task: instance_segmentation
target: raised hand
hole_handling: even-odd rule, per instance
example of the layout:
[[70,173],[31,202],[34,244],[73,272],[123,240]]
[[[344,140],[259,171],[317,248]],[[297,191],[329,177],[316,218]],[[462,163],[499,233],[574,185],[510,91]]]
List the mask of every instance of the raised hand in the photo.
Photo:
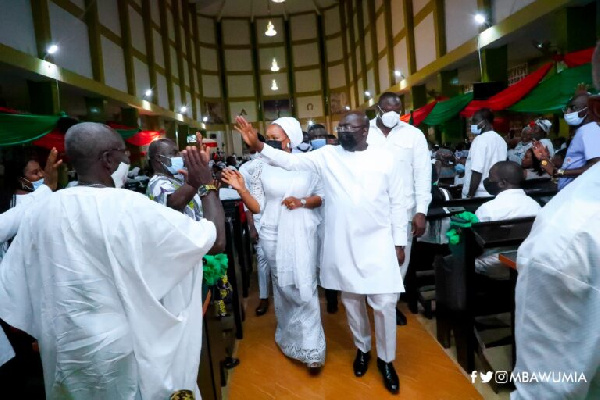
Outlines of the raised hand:
[[550,155],[548,149],[541,142],[537,141],[535,141],[532,146],[532,150],[535,156],[538,160],[548,160],[550,159]]
[[253,128],[251,124],[242,117],[237,115],[236,120],[235,129],[241,134],[244,141],[247,144],[251,151],[262,151],[263,147],[263,143],[259,141],[257,131]]
[[58,167],[62,164],[63,160],[57,160],[58,156],[58,152],[56,148],[52,148],[48,157],[46,163],[44,171],[44,182],[50,189],[54,191],[57,189],[58,179]]
[[221,173],[221,177],[222,181],[230,185],[234,189],[239,192],[246,190],[246,188],[243,176],[237,171],[229,169],[224,169]]
[[201,154],[197,147],[192,146],[188,146],[182,153],[187,170],[188,171],[182,170],[178,172],[182,173],[185,177],[186,183],[195,188],[196,189],[203,185],[208,185],[212,184],[213,180],[212,172],[207,163],[204,163]]
[[201,132],[197,131],[196,134],[196,144],[201,157],[202,161],[207,166],[210,160],[210,155],[206,145],[203,144],[203,137]]

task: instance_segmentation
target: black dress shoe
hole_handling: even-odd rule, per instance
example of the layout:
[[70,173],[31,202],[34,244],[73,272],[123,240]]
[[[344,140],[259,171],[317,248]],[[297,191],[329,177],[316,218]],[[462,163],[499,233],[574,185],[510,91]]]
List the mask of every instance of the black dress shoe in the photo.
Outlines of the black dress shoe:
[[396,307],[396,322],[397,326],[402,326],[407,325],[407,319],[405,315],[398,309]]
[[364,354],[361,350],[357,350],[357,354],[353,364],[353,368],[355,376],[362,377],[366,372],[368,368],[368,364],[371,358],[370,351]]
[[308,369],[309,375],[314,376],[320,375],[320,374],[322,370],[322,366],[318,365],[320,366],[308,366]]
[[268,310],[269,303],[268,299],[261,299],[259,305],[256,309],[256,314],[257,316],[261,316],[265,314]]
[[393,394],[399,393],[399,379],[396,372],[392,362],[386,363],[378,357],[377,362],[378,368],[383,377],[383,381],[385,388]]

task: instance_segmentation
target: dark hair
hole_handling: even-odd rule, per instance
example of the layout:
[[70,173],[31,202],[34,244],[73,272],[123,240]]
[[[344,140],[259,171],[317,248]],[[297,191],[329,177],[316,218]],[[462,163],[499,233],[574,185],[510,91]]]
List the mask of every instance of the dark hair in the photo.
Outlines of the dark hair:
[[259,141],[265,143],[266,141],[265,137],[262,134],[258,133],[258,137]]
[[19,179],[23,177],[25,169],[30,160],[39,162],[39,156],[35,148],[29,147],[17,147],[11,148],[10,155],[7,151],[7,156],[4,162],[4,178],[3,187],[0,193],[0,212],[6,212],[10,207],[11,198],[20,187]]
[[313,130],[318,129],[326,129],[324,125],[320,124],[314,124],[310,126],[309,126],[307,131],[310,132]]
[[380,104],[384,101],[389,100],[396,100],[399,102],[401,102],[401,98],[400,97],[397,93],[391,92],[385,92],[379,97],[378,104]]
[[494,115],[492,111],[488,108],[481,108],[475,113],[480,115],[482,119],[487,121],[491,124],[492,124],[494,119]]

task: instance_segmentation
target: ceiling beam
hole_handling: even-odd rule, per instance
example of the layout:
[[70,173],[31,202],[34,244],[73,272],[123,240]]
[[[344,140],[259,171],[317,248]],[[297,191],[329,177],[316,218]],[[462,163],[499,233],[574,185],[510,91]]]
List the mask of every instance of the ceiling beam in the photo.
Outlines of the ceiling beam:
[[226,1],[227,0],[222,0],[222,2],[219,9],[217,16],[217,21],[221,22],[223,12],[225,7]]

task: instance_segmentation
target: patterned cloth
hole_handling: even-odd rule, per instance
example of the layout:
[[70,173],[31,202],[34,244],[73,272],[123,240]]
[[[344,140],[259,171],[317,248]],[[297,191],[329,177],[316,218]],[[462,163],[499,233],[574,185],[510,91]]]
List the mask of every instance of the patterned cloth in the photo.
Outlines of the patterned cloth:
[[[183,181],[177,178],[173,178],[162,175],[154,175],[149,182],[146,195],[152,200],[167,207],[167,200],[169,195],[170,195],[180,188],[184,183]],[[200,196],[197,193],[182,212],[197,221],[201,220],[203,217],[203,213]]]

